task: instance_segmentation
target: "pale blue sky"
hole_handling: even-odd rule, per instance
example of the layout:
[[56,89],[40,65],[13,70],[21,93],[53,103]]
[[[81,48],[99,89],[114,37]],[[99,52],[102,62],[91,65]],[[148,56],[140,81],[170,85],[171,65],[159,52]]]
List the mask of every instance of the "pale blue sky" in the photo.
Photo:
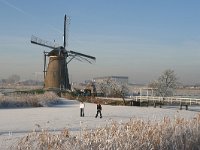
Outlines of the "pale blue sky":
[[49,41],[55,40],[58,43],[62,44],[63,24],[64,13],[71,17],[71,23],[69,27],[69,49],[79,52],[95,56],[97,58],[96,63],[91,65],[85,62],[73,61],[68,65],[69,69],[70,79],[78,82],[95,77],[113,75],[117,75],[128,76],[131,83],[147,83],[157,78],[165,69],[173,69],[182,83],[189,84],[200,83],[200,10],[200,1],[196,0],[127,0],[61,0],[57,1],[53,0],[0,0],[0,71],[0,79],[5,78],[13,74],[19,74],[23,79],[34,78],[34,72],[43,72],[43,52],[50,49],[31,44],[30,39],[32,34]]

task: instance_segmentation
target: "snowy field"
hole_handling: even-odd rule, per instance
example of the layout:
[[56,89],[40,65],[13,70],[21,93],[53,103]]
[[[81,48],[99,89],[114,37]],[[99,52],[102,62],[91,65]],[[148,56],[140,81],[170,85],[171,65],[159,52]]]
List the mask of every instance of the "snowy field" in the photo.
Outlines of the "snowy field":
[[143,107],[129,106],[114,106],[102,105],[102,109],[103,119],[95,118],[96,110],[96,104],[86,103],[85,106],[85,117],[80,117],[79,102],[74,100],[68,100],[62,99],[62,104],[52,106],[52,107],[25,108],[17,109],[0,109],[0,149],[9,149],[10,146],[13,145],[22,137],[33,131],[40,131],[45,129],[51,132],[58,132],[64,129],[64,128],[68,128],[73,134],[80,134],[80,129],[86,128],[89,129],[98,127],[102,127],[112,121],[125,122],[129,121],[131,117],[132,118],[137,118],[145,120],[153,120],[158,121],[162,119],[167,116],[173,119],[175,117],[182,117],[190,119],[200,112],[200,106],[192,107],[189,106],[189,110],[179,110],[178,106],[175,107],[163,106],[163,108]]

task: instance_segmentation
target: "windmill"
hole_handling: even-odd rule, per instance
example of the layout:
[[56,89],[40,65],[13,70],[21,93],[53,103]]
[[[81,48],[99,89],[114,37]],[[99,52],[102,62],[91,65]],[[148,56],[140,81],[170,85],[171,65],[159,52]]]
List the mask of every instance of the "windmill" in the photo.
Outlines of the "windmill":
[[[92,56],[73,51],[69,50],[66,49],[66,44],[67,40],[66,33],[66,27],[68,19],[65,14],[64,21],[64,41],[63,46],[56,46],[55,43],[49,42],[41,39],[35,36],[32,36],[31,39],[31,43],[35,44],[52,49],[50,52],[48,52],[44,51],[44,88],[47,89],[53,89],[70,90],[71,88],[69,81],[68,65],[74,58],[80,61],[86,61],[90,63],[92,63],[92,61],[96,60],[96,58]],[[46,64],[47,60],[47,57],[49,58],[48,66],[48,68]]]

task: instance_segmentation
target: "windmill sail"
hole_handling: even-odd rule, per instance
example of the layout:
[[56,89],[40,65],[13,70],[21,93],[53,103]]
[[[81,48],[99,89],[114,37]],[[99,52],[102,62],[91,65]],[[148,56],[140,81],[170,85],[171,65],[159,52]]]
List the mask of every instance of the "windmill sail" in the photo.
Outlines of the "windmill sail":
[[77,52],[73,51],[69,51],[69,53],[74,54],[76,56],[81,56],[94,60],[96,60],[96,58],[92,56],[84,54]]
[[31,39],[31,43],[46,47],[53,49],[56,48],[56,44],[48,41],[43,40],[37,37],[32,35]]
[[64,21],[64,44],[63,45],[65,49],[66,47],[66,16],[65,14]]

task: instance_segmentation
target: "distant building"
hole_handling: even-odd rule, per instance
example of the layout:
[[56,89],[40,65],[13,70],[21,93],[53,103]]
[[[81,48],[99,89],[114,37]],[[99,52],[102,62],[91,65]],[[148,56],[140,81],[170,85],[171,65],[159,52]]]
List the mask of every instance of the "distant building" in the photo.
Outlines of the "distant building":
[[99,83],[100,83],[106,80],[110,79],[118,83],[123,84],[128,84],[128,77],[126,76],[106,76],[104,77],[99,77],[93,78],[94,82]]

